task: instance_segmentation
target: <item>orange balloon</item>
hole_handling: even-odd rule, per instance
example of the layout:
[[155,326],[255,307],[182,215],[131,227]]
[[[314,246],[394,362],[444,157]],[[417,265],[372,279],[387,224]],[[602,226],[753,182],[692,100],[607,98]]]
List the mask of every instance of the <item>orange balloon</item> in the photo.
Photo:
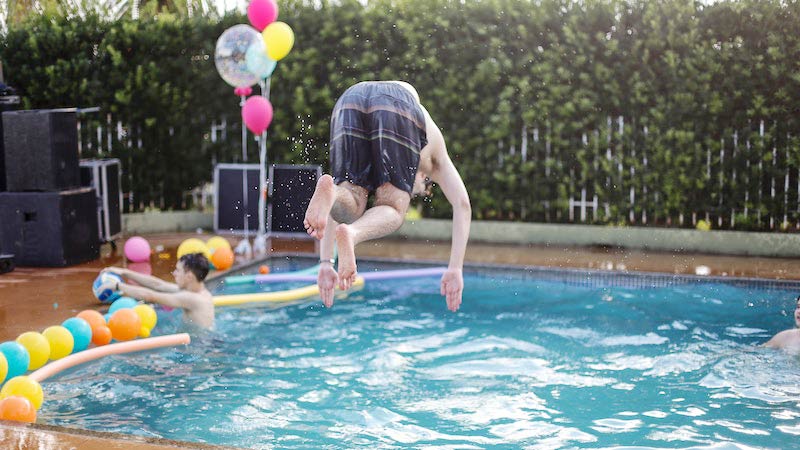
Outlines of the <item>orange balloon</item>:
[[126,341],[134,339],[138,336],[141,328],[141,320],[136,312],[132,309],[120,309],[113,314],[109,320],[108,324],[113,338],[119,341]]
[[265,275],[270,273],[270,269],[269,267],[265,265],[261,265],[259,268],[259,273]]
[[224,270],[228,269],[233,265],[234,259],[234,255],[231,249],[224,247],[219,247],[214,253],[211,258],[211,261],[216,269],[220,270]]
[[110,328],[105,325],[100,325],[102,326],[92,327],[92,343],[97,346],[107,345],[111,342],[112,338],[112,333]]
[[86,310],[79,312],[76,317],[83,319],[88,323],[92,329],[99,327],[106,327],[107,325],[105,319],[102,314],[97,311],[93,310]]
[[22,422],[32,423],[36,421],[36,410],[31,402],[27,398],[19,396],[10,396],[0,401],[0,419]]

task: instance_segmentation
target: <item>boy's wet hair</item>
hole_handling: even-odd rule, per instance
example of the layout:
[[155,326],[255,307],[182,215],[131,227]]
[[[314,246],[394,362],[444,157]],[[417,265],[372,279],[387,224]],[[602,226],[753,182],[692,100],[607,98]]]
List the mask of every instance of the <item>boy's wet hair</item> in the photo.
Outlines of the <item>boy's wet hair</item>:
[[201,253],[191,253],[182,256],[178,261],[183,263],[184,269],[193,273],[198,281],[203,281],[209,272],[209,260]]

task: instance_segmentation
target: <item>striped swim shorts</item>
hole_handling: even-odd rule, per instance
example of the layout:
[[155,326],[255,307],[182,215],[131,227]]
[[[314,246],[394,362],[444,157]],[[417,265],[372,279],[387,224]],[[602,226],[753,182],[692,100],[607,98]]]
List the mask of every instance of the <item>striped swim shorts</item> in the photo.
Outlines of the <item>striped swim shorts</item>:
[[330,158],[332,175],[336,184],[346,181],[362,187],[372,192],[387,182],[404,191],[411,193],[419,163],[421,150],[427,143],[424,113],[412,93],[397,83],[389,82],[361,82],[347,89],[337,102],[332,113],[330,133]]

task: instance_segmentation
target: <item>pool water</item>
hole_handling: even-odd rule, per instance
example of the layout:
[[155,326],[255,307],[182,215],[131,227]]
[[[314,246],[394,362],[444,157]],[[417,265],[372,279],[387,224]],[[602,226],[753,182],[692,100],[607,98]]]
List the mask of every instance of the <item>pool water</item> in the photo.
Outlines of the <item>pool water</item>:
[[[194,336],[190,347],[106,358],[68,371],[44,383],[46,401],[38,416],[41,423],[251,448],[351,448],[355,447],[502,448],[623,447],[792,448],[800,435],[800,358],[757,346],[778,331],[793,326],[794,292],[735,287],[721,283],[692,283],[662,288],[584,287],[565,282],[536,279],[516,270],[467,273],[463,306],[457,315],[447,311],[436,278],[373,282],[326,311],[318,298],[281,307],[218,308],[217,331]],[[176,313],[160,313],[158,335],[182,331]]]

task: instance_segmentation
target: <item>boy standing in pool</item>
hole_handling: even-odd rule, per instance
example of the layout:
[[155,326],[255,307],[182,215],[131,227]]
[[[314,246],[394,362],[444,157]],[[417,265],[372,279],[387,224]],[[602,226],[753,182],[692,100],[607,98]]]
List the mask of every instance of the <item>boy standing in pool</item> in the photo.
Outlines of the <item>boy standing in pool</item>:
[[787,350],[796,353],[800,353],[800,295],[796,300],[796,306],[794,312],[794,317],[796,328],[784,330],[778,333],[762,346]]
[[[445,296],[448,309],[455,312],[461,304],[463,288],[462,270],[471,219],[470,200],[464,184],[450,158],[441,132],[419,100],[419,95],[410,84],[398,81],[373,81],[359,83],[347,89],[337,102],[332,113],[330,131],[330,149],[331,175],[325,174],[319,180],[305,216],[304,225],[308,233],[321,241],[318,283],[322,300],[326,307],[332,307],[335,286],[345,290],[355,282],[357,272],[354,248],[358,243],[386,236],[402,226],[412,195],[430,194],[429,187],[433,181],[438,184],[453,208],[453,227],[449,265],[441,280],[441,294]],[[332,267],[334,239],[338,247],[339,257],[338,274]],[[366,208],[368,195],[375,192],[374,206]]]
[[113,267],[102,269],[136,282],[141,286],[135,286],[124,282],[102,287],[112,289],[123,295],[147,302],[155,303],[174,308],[181,308],[184,312],[184,320],[198,326],[205,328],[213,328],[215,315],[212,296],[205,286],[204,280],[209,271],[209,262],[203,254],[199,253],[182,255],[172,273],[175,279],[175,283],[171,283],[152,276],[137,273],[128,269]]

